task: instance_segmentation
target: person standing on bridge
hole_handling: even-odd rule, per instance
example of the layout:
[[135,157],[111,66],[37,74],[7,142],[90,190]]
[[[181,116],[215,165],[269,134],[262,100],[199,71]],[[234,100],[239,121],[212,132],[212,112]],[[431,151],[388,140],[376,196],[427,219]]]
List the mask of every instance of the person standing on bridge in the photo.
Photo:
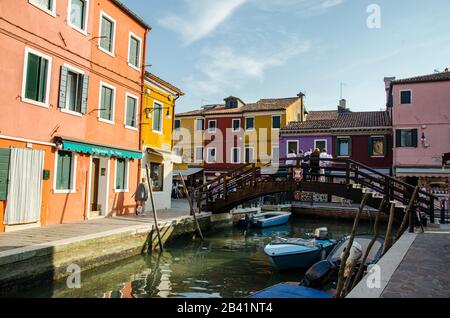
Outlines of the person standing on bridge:
[[[288,178],[289,179],[293,178],[293,167],[297,165],[297,161],[295,160],[286,160],[286,162]],[[293,149],[287,154],[287,158],[290,159],[296,159],[297,157],[296,151]]]
[[320,162],[320,149],[316,148],[314,152],[312,153],[310,157],[311,177],[312,181],[317,181],[319,180]]

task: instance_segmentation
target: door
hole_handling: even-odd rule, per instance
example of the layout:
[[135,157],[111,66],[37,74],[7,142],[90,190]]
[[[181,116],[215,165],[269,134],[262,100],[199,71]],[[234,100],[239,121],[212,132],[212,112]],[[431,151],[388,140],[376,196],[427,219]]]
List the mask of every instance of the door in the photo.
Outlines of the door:
[[92,158],[92,168],[91,189],[91,206],[90,208],[91,216],[99,216],[100,214],[99,201],[99,190],[100,168],[100,159],[96,158]]

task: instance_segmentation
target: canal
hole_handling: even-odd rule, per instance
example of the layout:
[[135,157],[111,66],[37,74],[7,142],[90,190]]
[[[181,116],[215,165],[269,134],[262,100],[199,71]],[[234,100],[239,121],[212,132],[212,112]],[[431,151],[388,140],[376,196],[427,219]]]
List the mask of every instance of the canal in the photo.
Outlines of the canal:
[[[243,230],[231,227],[208,233],[204,242],[187,238],[181,238],[168,244],[163,254],[154,253],[150,255],[139,256],[81,273],[81,289],[68,289],[66,280],[56,281],[15,296],[22,297],[65,297],[113,298],[122,297],[126,298],[169,297],[228,297],[243,298],[254,292],[284,281],[299,281],[304,273],[297,271],[280,273],[272,267],[263,250],[264,246],[277,236],[286,237],[303,237],[318,227],[327,226],[333,239],[339,239],[351,231],[352,223],[347,221],[304,218],[293,216],[288,225],[264,230]],[[372,231],[370,222],[360,224],[359,233],[367,233]]]

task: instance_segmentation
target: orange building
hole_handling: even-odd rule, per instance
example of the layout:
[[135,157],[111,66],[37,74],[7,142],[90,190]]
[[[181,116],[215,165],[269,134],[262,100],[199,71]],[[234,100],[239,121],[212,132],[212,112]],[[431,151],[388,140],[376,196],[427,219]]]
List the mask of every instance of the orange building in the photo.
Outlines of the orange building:
[[0,68],[2,72],[0,102],[0,232],[21,229],[28,227],[77,221],[117,214],[135,213],[135,204],[133,195],[139,181],[141,152],[140,137],[140,120],[147,34],[151,28],[118,0],[20,0],[13,5],[5,1],[0,1]]

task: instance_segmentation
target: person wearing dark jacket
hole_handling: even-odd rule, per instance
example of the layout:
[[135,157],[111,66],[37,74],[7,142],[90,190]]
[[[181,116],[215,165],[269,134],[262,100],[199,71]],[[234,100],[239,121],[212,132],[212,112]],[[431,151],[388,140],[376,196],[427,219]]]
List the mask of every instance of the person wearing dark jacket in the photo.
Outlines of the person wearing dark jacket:
[[317,181],[319,180],[320,162],[320,151],[318,148],[311,154],[310,158],[310,162],[311,174],[312,181]]
[[148,188],[146,184],[146,178],[143,178],[141,182],[138,186],[135,194],[136,208],[136,215],[141,215],[144,213],[146,200],[147,202],[149,195],[149,193]]

